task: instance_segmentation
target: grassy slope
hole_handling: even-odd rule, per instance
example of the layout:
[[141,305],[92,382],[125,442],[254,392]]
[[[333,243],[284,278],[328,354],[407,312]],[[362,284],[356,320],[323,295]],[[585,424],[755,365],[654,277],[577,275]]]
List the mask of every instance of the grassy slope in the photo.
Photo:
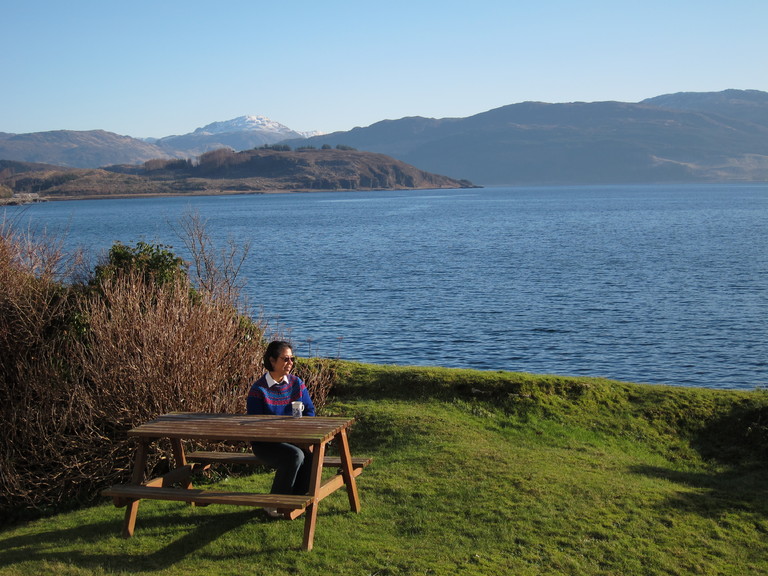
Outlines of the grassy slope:
[[[144,502],[140,508],[136,537],[126,541],[119,537],[123,512],[106,503],[8,529],[0,533],[0,574],[516,574],[768,574],[768,471],[765,465],[765,430],[761,420],[768,412],[768,395],[758,392],[747,393],[637,385],[597,380],[500,373],[344,364],[344,377],[327,412],[352,415],[358,419],[351,439],[354,453],[375,456],[375,462],[359,479],[363,508],[359,516],[348,512],[344,495],[338,492],[321,504],[314,551],[299,551],[303,522],[269,522],[260,511],[231,507],[190,508],[180,503]],[[267,490],[272,474],[261,471],[252,475],[213,478],[229,489]]]

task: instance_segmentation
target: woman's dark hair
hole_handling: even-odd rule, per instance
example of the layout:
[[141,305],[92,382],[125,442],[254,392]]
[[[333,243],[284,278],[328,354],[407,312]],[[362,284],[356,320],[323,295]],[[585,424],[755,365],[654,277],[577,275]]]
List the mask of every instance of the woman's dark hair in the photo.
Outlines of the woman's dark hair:
[[292,350],[293,348],[292,343],[285,341],[273,341],[268,344],[263,357],[263,364],[268,371],[274,370],[272,359],[277,358],[284,349],[288,348]]

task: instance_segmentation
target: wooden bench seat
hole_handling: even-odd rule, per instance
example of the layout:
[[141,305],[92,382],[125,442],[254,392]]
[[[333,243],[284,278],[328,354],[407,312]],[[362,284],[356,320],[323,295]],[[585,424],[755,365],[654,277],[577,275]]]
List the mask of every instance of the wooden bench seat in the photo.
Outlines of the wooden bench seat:
[[[232,464],[255,465],[265,465],[262,461],[252,453],[209,451],[198,451],[189,453],[186,457],[188,461],[203,464]],[[372,458],[356,457],[352,457],[353,474],[357,476],[372,462]],[[331,468],[339,468],[341,465],[341,457],[326,456],[323,463],[324,467]]]
[[225,504],[275,508],[290,510],[304,510],[313,501],[312,497],[305,495],[293,495],[250,493],[208,491],[196,489],[185,489],[126,484],[122,485],[115,485],[102,491],[102,495],[112,497],[116,506],[126,506],[128,500],[151,499],[180,501],[204,505],[211,504]]

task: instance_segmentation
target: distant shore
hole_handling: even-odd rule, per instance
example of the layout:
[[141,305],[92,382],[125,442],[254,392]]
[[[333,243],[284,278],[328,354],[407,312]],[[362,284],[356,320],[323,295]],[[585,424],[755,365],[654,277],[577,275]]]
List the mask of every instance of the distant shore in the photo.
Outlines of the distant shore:
[[[383,192],[390,191],[411,191],[441,189],[449,189],[429,187],[427,188],[388,188],[366,189],[279,189],[279,188],[260,190],[203,190],[186,193],[108,194],[68,195],[45,196],[31,195],[25,196],[35,196],[35,198],[23,198],[17,197],[0,199],[0,206],[14,206],[53,201],[99,200],[114,199],[133,199],[167,197],[194,197],[244,195],[283,194],[300,193],[337,192],[360,192],[379,191]],[[476,185],[472,188],[483,188]],[[458,190],[462,188],[449,188]]]
[[47,201],[39,196],[39,194],[33,193],[25,193],[6,198],[0,198],[0,206],[9,206],[22,205]]

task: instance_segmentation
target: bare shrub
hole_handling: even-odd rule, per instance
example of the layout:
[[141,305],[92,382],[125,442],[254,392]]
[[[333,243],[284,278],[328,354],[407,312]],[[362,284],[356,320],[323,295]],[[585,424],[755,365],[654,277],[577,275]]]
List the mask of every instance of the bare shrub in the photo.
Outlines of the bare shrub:
[[[128,459],[132,452],[124,433],[127,429],[167,412],[177,411],[243,413],[245,395],[250,384],[260,371],[259,362],[264,350],[261,327],[243,318],[230,305],[220,305],[205,294],[190,299],[189,285],[183,280],[157,287],[132,274],[119,277],[102,285],[100,295],[91,295],[83,300],[81,311],[89,326],[86,335],[74,343],[71,358],[85,393],[80,411],[88,413],[90,421],[103,423],[106,428],[121,432],[111,443],[119,449],[108,459],[115,463],[114,472],[119,473],[129,465]],[[107,451],[103,447],[89,459],[98,460]],[[99,474],[104,478],[106,469]]]
[[307,359],[300,359],[295,369],[295,374],[304,380],[318,414],[322,413],[328,401],[332,388],[338,377],[337,362],[331,359],[323,358],[309,358]]
[[242,304],[241,299],[243,286],[239,279],[241,271],[251,247],[251,241],[240,242],[230,237],[220,249],[216,249],[207,229],[205,220],[194,210],[182,215],[179,225],[180,229],[175,231],[184,243],[191,256],[191,274],[195,284],[218,299],[222,298],[234,305]]
[[87,334],[77,344],[72,363],[79,366],[85,381],[109,383],[109,389],[100,390],[100,409],[109,415],[128,410],[134,412],[131,416],[139,421],[173,410],[220,412],[242,412],[244,388],[259,371],[258,360],[263,352],[262,329],[241,317],[231,306],[218,304],[205,292],[197,298],[190,297],[188,284],[182,279],[158,289],[135,275],[126,275],[101,285],[102,294],[85,297],[81,311],[88,324]]
[[[83,285],[67,285],[62,282],[64,257],[55,242],[36,242],[4,225],[0,229],[0,448],[0,518],[11,521],[18,510],[46,508],[95,496],[97,488],[127,475],[134,446],[124,433],[133,426],[165,412],[181,410],[223,412],[243,412],[248,385],[262,372],[259,364],[264,348],[262,326],[241,315],[231,301],[192,288],[187,275],[173,275],[164,285],[143,270],[104,275],[96,289]],[[235,298],[236,290],[218,290],[223,293]]]
[[[243,412],[245,394],[251,381],[260,373],[258,362],[264,352],[260,327],[243,319],[231,307],[189,297],[188,286],[181,282],[158,289],[135,275],[117,278],[102,286],[102,294],[92,293],[79,299],[73,312],[87,327],[78,338],[37,339],[34,355],[17,356],[17,372],[3,379],[3,450],[0,456],[2,492],[1,508],[54,506],[77,498],[88,499],[103,485],[127,478],[134,446],[125,434],[128,428],[170,411]],[[163,463],[156,459],[151,466]]]
[[[0,225],[0,519],[0,523],[14,520],[23,511],[50,509],[96,497],[100,488],[129,476],[134,445],[125,433],[132,427],[169,411],[243,413],[248,387],[263,371],[261,360],[265,347],[265,324],[246,317],[239,311],[238,260],[230,248],[230,258],[217,263],[205,243],[210,241],[200,221],[191,220],[186,232],[196,234],[202,260],[210,261],[194,286],[187,274],[170,273],[180,262],[159,248],[140,244],[135,250],[120,245],[111,253],[117,260],[97,268],[99,274],[85,283],[64,284],[68,266],[58,243],[47,241],[35,242]],[[297,367],[319,411],[324,408],[336,374],[332,362],[309,358]],[[167,448],[149,462],[151,467],[163,468],[167,463]],[[147,273],[157,268],[169,274]]]
[[33,504],[47,489],[40,484],[59,488],[56,478],[63,472],[50,461],[51,451],[44,440],[56,434],[62,441],[55,462],[68,457],[70,418],[69,394],[62,373],[66,373],[67,360],[63,344],[70,335],[66,330],[71,314],[71,301],[69,293],[58,280],[67,270],[67,261],[55,242],[38,242],[29,234],[16,233],[6,221],[0,224],[0,439],[0,510],[8,516],[20,502]]

